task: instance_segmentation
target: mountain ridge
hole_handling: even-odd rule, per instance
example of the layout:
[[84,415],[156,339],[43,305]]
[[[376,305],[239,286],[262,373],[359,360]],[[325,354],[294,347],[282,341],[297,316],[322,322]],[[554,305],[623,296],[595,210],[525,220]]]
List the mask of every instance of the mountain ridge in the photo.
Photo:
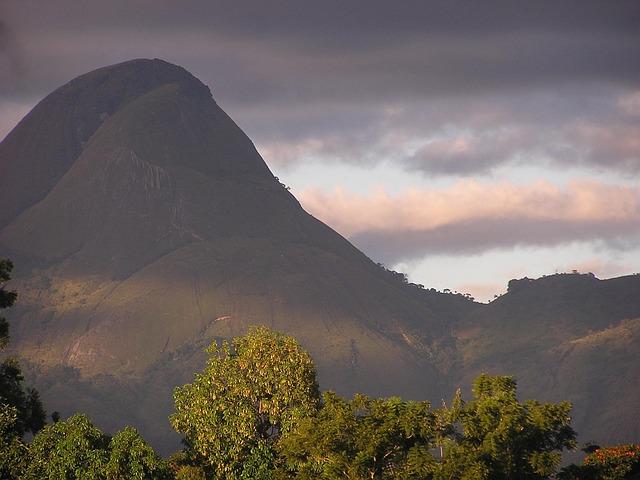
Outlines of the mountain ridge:
[[[0,230],[0,248],[17,262],[13,285],[22,298],[12,313],[13,349],[43,372],[61,365],[77,369],[83,380],[109,375],[142,382],[148,369],[173,351],[189,351],[192,358],[180,356],[183,367],[171,366],[180,373],[170,380],[159,378],[158,394],[170,398],[171,387],[188,380],[204,355],[188,347],[243,333],[249,325],[263,323],[295,335],[315,355],[322,384],[343,392],[366,391],[375,395],[393,391],[415,397],[445,389],[447,358],[435,363],[432,350],[447,352],[454,340],[448,337],[448,321],[476,304],[460,297],[441,303],[438,296],[410,290],[334,231],[305,212],[295,198],[273,176],[250,140],[214,101],[207,88],[184,70],[156,60],[140,60],[103,68],[80,77],[50,94],[10,133],[0,149],[0,169],[23,173],[54,158],[55,171],[41,173],[51,184],[41,199],[33,201],[49,184],[42,179],[39,189],[27,190],[12,201],[22,208]],[[33,137],[38,130],[44,143],[53,134],[33,118],[55,118],[53,133],[78,131],[77,123],[86,135],[72,136],[62,155],[38,157],[19,140]],[[59,102],[69,106],[65,111],[54,108]],[[15,162],[24,149],[26,161]],[[103,116],[104,104],[112,108]]]
[[[599,354],[593,345],[606,345],[618,364],[637,354],[635,317],[640,318],[640,284],[635,277],[612,282],[580,276],[511,281],[508,293],[487,305],[407,284],[406,277],[380,267],[332,229],[308,214],[271,172],[247,136],[216,103],[207,87],[182,68],[160,60],[134,60],[81,75],[46,97],[0,144],[0,201],[8,205],[0,217],[0,251],[17,263],[12,287],[20,293],[19,301],[10,313],[13,352],[21,356],[49,407],[68,415],[77,409],[88,412],[107,431],[131,422],[166,453],[175,445],[165,416],[171,411],[171,388],[187,381],[204,365],[203,348],[212,341],[241,334],[252,324],[263,324],[295,336],[310,351],[318,367],[321,386],[345,394],[396,395],[438,403],[480,370],[517,374],[524,392],[537,398],[549,388],[548,376],[535,374],[540,365],[571,385],[551,391],[578,400],[594,388],[590,382],[571,382],[571,372],[590,371],[589,359]],[[606,339],[628,330],[630,352]],[[579,413],[583,427],[594,404],[590,399]],[[617,425],[628,421],[631,409],[627,405]],[[640,399],[640,392],[627,387],[630,399]],[[620,404],[608,397],[606,407]],[[553,367],[561,360],[567,371]],[[624,389],[623,378],[614,387]]]

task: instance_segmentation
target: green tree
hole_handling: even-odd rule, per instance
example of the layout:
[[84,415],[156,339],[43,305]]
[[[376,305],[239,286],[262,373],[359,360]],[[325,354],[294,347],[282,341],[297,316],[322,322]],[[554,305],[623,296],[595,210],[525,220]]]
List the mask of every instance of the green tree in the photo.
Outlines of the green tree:
[[193,383],[176,388],[174,395],[176,412],[169,418],[173,427],[185,436],[185,443],[193,455],[199,457],[207,469],[210,477],[222,479],[249,479],[270,478],[275,445],[281,435],[290,431],[298,421],[316,410],[319,400],[315,369],[312,359],[293,338],[262,327],[250,329],[248,334],[218,346],[215,342],[207,350],[210,357],[203,373],[197,374]]
[[[21,437],[27,432],[35,433],[43,427],[45,423],[46,414],[44,410],[37,391],[33,389],[25,389],[23,385],[24,380],[17,360],[8,357],[0,363],[0,405],[5,405],[15,408],[17,413],[16,421],[12,423],[12,430],[7,430],[6,435],[13,435]],[[13,263],[7,259],[0,259],[0,311],[10,307],[15,303],[17,296],[16,292],[7,290],[6,284],[11,278],[11,273],[13,269]],[[8,322],[4,317],[0,315],[0,349],[4,349],[8,342],[9,337]]]
[[563,469],[556,477],[560,480],[640,480],[640,444],[624,444],[615,446],[602,448],[598,446],[592,449],[585,458],[582,465],[571,465]]
[[202,466],[196,464],[197,460],[190,455],[190,452],[180,451],[170,456],[167,462],[174,476],[175,480],[206,480],[206,475]]
[[[26,465],[26,455],[27,449],[22,439],[26,432],[36,433],[44,426],[46,415],[37,391],[33,389],[25,389],[23,385],[24,380],[17,359],[7,358],[0,362],[0,478],[18,478]],[[10,280],[13,264],[8,259],[0,259],[0,310],[11,307],[18,297],[14,291],[7,290],[6,283]],[[8,342],[9,336],[8,321],[0,315],[0,350],[4,349]]]
[[18,417],[18,413],[16,408],[5,404],[0,404],[0,479],[16,479],[20,477],[24,471],[28,463],[28,447],[21,438],[15,434]]
[[23,384],[24,380],[18,361],[13,358],[7,358],[0,363],[0,404],[11,406],[15,408],[17,412],[17,420],[14,424],[12,434],[21,437],[27,432],[34,434],[37,432],[45,425],[46,413],[42,405],[38,392],[32,388],[25,388]]
[[145,441],[133,427],[127,426],[112,438],[109,445],[109,459],[105,468],[107,480],[141,480],[170,478],[170,472],[167,465],[160,457]]
[[374,399],[358,394],[349,402],[332,393],[324,393],[322,407],[318,413],[303,420],[296,429],[282,437],[279,448],[282,459],[279,475],[283,478],[310,479],[429,479],[435,467],[435,460],[430,451],[434,444],[436,423],[436,416],[431,410],[428,402],[404,402],[400,398]]
[[[6,290],[5,285],[11,278],[11,272],[13,269],[13,263],[7,259],[0,259],[0,309],[5,309],[11,307],[14,303],[17,297],[17,292]],[[0,349],[6,347],[9,337],[7,320],[2,316],[0,316]]]
[[47,426],[35,435],[28,449],[28,466],[21,479],[28,480],[43,479],[86,480],[162,480],[173,478],[169,467],[132,427],[126,427],[111,438],[93,425],[86,415],[77,414],[64,421],[59,421]]
[[489,376],[483,374],[474,381],[473,400],[465,404],[458,395],[448,413],[451,421],[457,424],[460,430],[445,442],[445,453],[436,479],[485,479],[498,480],[521,479],[544,479],[555,472],[561,459],[561,449],[575,447],[575,433],[570,425],[571,404],[567,402],[553,403],[540,403],[536,401],[518,402],[516,394],[516,381],[510,376]]
[[109,438],[93,425],[85,415],[77,414],[64,421],[48,425],[36,434],[29,447],[29,465],[23,477],[24,480],[58,479],[63,480],[79,479],[94,480],[102,480],[106,478],[105,467],[109,459]]

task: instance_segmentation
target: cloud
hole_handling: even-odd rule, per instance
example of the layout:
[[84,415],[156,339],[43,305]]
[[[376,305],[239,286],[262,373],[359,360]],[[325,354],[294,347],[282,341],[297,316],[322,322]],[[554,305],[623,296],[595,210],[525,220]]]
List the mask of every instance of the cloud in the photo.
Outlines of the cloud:
[[571,129],[576,146],[582,146],[585,150],[583,158],[585,162],[594,164],[602,168],[610,168],[614,167],[624,172],[635,173],[640,173],[640,121],[636,124],[619,124],[615,125],[589,124],[577,125]]
[[618,99],[618,105],[621,111],[631,116],[636,117],[640,117],[640,90],[638,91],[634,91],[625,95],[620,96]]
[[[383,160],[425,175],[490,175],[501,167],[522,161],[555,166],[584,165],[637,174],[640,162],[634,146],[614,148],[639,120],[629,112],[637,111],[632,94],[638,91],[640,44],[640,5],[636,2],[538,2],[493,0],[489,2],[405,1],[400,4],[377,0],[356,0],[351,2],[188,0],[178,5],[167,0],[91,2],[22,0],[3,4],[1,33],[11,31],[12,51],[19,51],[20,68],[0,66],[0,93],[11,102],[22,97],[42,96],[75,76],[100,66],[136,57],[161,57],[182,65],[211,86],[215,97],[254,140],[269,162],[281,167],[310,161],[370,164]],[[593,131],[576,133],[575,124],[584,120]]]
[[445,98],[426,102],[374,104],[363,107],[349,103],[338,105],[307,105],[303,108],[289,107],[269,117],[271,110],[262,111],[257,117],[254,111],[239,110],[239,117],[245,120],[249,132],[268,163],[279,167],[302,164],[308,161],[359,164],[394,163],[399,168],[429,176],[491,176],[504,167],[535,166],[549,170],[556,169],[579,168],[599,173],[604,170],[627,176],[640,174],[640,117],[632,114],[634,89],[622,94],[619,89],[570,88],[552,92],[534,91],[509,95],[505,94],[470,98]]
[[19,87],[19,82],[17,81],[23,72],[22,57],[20,49],[17,42],[15,33],[9,24],[3,20],[4,16],[4,10],[0,4],[0,93],[3,88],[15,89]]
[[614,241],[640,234],[640,189],[588,181],[571,182],[564,189],[543,181],[528,185],[518,185],[506,183],[490,184],[464,180],[446,189],[432,190],[409,190],[394,197],[381,190],[365,195],[354,194],[341,189],[328,193],[317,190],[306,190],[300,196],[301,203],[308,211],[346,236],[373,258],[389,263],[418,258],[431,254],[473,254],[495,249],[506,249],[524,245],[537,246],[548,246],[579,241]]
[[418,148],[416,152],[406,157],[403,161],[418,170],[432,174],[457,175],[482,174],[489,174],[496,167],[511,161],[519,156],[535,153],[538,148],[532,137],[531,133],[512,128],[475,132],[465,132],[461,134],[450,136],[436,137]]

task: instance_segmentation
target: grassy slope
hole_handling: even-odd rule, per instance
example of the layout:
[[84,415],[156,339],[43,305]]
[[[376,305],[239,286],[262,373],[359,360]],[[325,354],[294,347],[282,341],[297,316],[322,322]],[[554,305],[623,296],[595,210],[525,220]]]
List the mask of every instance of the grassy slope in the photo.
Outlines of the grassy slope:
[[518,378],[522,397],[556,401],[566,399],[574,402],[574,425],[582,439],[606,443],[638,440],[637,406],[640,402],[640,388],[636,382],[640,369],[640,275],[601,280],[589,275],[564,274],[546,277],[537,280],[513,282],[508,293],[472,315],[457,328],[458,345],[464,360],[462,383],[466,383],[480,371],[513,374]]

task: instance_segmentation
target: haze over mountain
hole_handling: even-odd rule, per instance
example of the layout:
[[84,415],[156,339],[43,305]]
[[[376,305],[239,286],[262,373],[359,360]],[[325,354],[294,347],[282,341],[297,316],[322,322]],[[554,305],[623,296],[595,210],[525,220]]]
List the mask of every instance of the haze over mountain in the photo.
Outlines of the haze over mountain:
[[[203,364],[203,348],[213,340],[238,334],[252,324],[264,324],[295,336],[311,352],[319,369],[320,385],[346,394],[358,391],[375,395],[396,395],[440,401],[479,369],[518,374],[524,392],[576,400],[578,431],[604,435],[603,440],[622,438],[627,432],[640,394],[627,375],[614,370],[630,364],[637,369],[640,307],[640,276],[602,282],[587,275],[555,276],[528,283],[513,283],[508,294],[485,307],[459,295],[446,295],[407,284],[403,277],[377,265],[331,229],[308,214],[270,171],[248,138],[214,101],[208,88],[185,70],[158,59],[136,60],[93,71],[66,84],[41,101],[0,144],[0,253],[16,262],[14,287],[20,299],[11,313],[13,349],[26,361],[51,411],[86,411],[108,430],[133,422],[155,443],[170,451],[173,439],[166,418],[171,409],[171,387],[189,380]],[[588,417],[596,407],[609,413],[608,430]],[[593,369],[609,381],[603,386],[593,384]]]

